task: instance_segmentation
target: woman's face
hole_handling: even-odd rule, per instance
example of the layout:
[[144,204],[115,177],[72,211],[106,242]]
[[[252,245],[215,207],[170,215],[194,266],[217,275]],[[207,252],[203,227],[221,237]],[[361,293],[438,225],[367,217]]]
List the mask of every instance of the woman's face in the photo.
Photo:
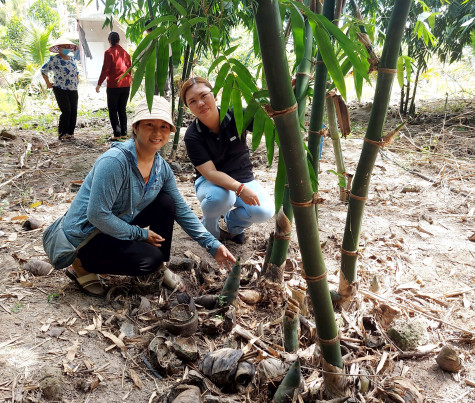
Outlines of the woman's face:
[[158,151],[168,142],[171,130],[170,124],[160,119],[145,119],[147,120],[142,120],[133,125],[133,129],[136,136],[136,143],[138,147],[152,151]]
[[185,96],[187,105],[192,113],[201,120],[206,117],[213,115],[217,112],[216,102],[213,94],[210,88],[203,83],[198,83],[189,88]]

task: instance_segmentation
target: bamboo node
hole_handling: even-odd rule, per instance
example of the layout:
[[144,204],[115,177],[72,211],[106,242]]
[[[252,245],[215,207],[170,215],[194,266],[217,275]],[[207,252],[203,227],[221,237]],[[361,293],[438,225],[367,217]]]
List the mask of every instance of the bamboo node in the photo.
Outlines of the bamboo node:
[[383,147],[385,145],[383,141],[382,140],[378,141],[373,140],[369,139],[366,137],[364,137],[364,142],[381,147]]
[[298,72],[297,71],[296,76],[305,76],[311,79],[313,78],[313,75],[310,74],[305,72]]
[[315,193],[314,193],[311,200],[306,202],[296,202],[292,200],[290,200],[291,205],[295,207],[311,207],[316,204],[321,204],[326,200],[319,196],[318,192],[317,192]]
[[323,137],[329,137],[329,132],[327,128],[322,128],[321,130],[317,131],[312,130],[308,130],[309,135],[310,134],[319,135]]
[[324,272],[324,273],[318,276],[309,276],[305,274],[305,272],[302,273],[302,278],[306,280],[308,284],[308,282],[318,282],[327,277],[327,271]]
[[391,74],[395,74],[397,73],[397,69],[393,69],[387,68],[378,67],[377,70],[379,72],[381,72]]
[[332,339],[329,340],[323,339],[318,336],[317,336],[320,343],[323,344],[330,345],[328,344],[333,344],[339,341],[341,337],[341,331],[339,331],[337,335],[337,336]]
[[290,236],[286,235],[283,236],[279,235],[274,235],[274,240],[278,239],[283,240],[290,240],[291,238]]
[[265,107],[267,113],[269,117],[273,118],[276,117],[283,116],[292,112],[296,110],[298,106],[297,102],[295,104],[285,109],[278,111],[274,110],[270,104],[266,104]]
[[358,250],[354,251],[348,251],[344,249],[343,248],[342,246],[341,249],[342,254],[344,254],[350,256],[358,256],[359,254]]
[[356,200],[363,201],[367,201],[368,199],[367,197],[363,197],[352,194],[350,190],[349,194],[349,197],[354,199]]

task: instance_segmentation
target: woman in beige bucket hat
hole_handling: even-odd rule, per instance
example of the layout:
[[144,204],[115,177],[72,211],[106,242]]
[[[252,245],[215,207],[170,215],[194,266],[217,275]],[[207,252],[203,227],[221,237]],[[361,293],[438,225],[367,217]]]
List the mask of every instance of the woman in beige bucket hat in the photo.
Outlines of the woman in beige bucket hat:
[[43,245],[50,260],[56,269],[67,267],[66,275],[74,281],[85,294],[101,297],[107,294],[97,274],[111,274],[139,276],[155,272],[159,269],[164,270],[163,282],[167,287],[181,289],[183,284],[180,278],[164,267],[163,263],[169,261],[174,220],[221,264],[229,265],[235,262],[233,255],[211,234],[206,230],[179,193],[172,170],[158,152],[168,141],[171,132],[176,131],[170,112],[170,104],[162,97],[154,96],[151,111],[145,99],[137,105],[132,125],[134,138],[123,142],[113,143],[110,149],[99,157],[85,179],[68,212],[49,227],[43,235]]
[[[72,42],[64,38],[60,38],[51,45],[49,50],[57,55],[51,56],[47,62],[42,66],[41,71],[44,80],[48,88],[52,88],[59,107],[61,111],[58,127],[58,132],[59,140],[73,139],[77,117],[78,99],[78,94],[77,90],[78,84],[78,69],[74,60],[71,56],[71,51],[76,51],[78,47]],[[48,74],[53,72],[53,83],[50,82]]]

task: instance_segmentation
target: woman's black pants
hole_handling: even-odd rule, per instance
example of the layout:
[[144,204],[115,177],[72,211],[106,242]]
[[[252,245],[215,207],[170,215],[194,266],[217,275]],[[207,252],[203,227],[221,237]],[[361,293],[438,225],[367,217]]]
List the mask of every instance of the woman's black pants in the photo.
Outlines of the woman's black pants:
[[86,245],[79,249],[78,256],[85,270],[92,273],[137,276],[145,275],[156,271],[162,263],[169,260],[175,213],[175,206],[172,198],[168,194],[159,193],[153,202],[137,215],[137,217],[130,224],[139,226],[143,228],[148,226],[153,231],[165,239],[160,248],[143,241],[120,240],[111,236],[101,233],[92,238]]
[[113,130],[113,137],[125,136],[127,133],[127,122],[126,107],[129,97],[130,87],[124,87],[120,88],[107,88],[107,102],[109,113],[110,122]]
[[58,132],[59,136],[66,135],[74,135],[75,125],[76,127],[78,104],[78,90],[65,90],[58,87],[53,87],[53,91],[59,107],[61,111],[61,114],[59,119]]

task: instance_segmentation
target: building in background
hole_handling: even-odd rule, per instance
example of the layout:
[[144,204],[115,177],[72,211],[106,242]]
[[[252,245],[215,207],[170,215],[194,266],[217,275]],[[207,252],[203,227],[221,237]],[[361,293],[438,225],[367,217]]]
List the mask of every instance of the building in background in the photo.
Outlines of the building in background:
[[105,18],[103,10],[103,6],[97,9],[95,4],[92,3],[83,9],[80,15],[77,19],[77,26],[79,38],[80,59],[84,74],[87,80],[92,81],[97,80],[100,75],[103,63],[104,53],[109,47],[108,36],[111,30],[118,32],[121,46],[127,50],[129,46],[129,42],[126,37],[124,28],[114,19],[112,30],[109,25],[103,28]]

